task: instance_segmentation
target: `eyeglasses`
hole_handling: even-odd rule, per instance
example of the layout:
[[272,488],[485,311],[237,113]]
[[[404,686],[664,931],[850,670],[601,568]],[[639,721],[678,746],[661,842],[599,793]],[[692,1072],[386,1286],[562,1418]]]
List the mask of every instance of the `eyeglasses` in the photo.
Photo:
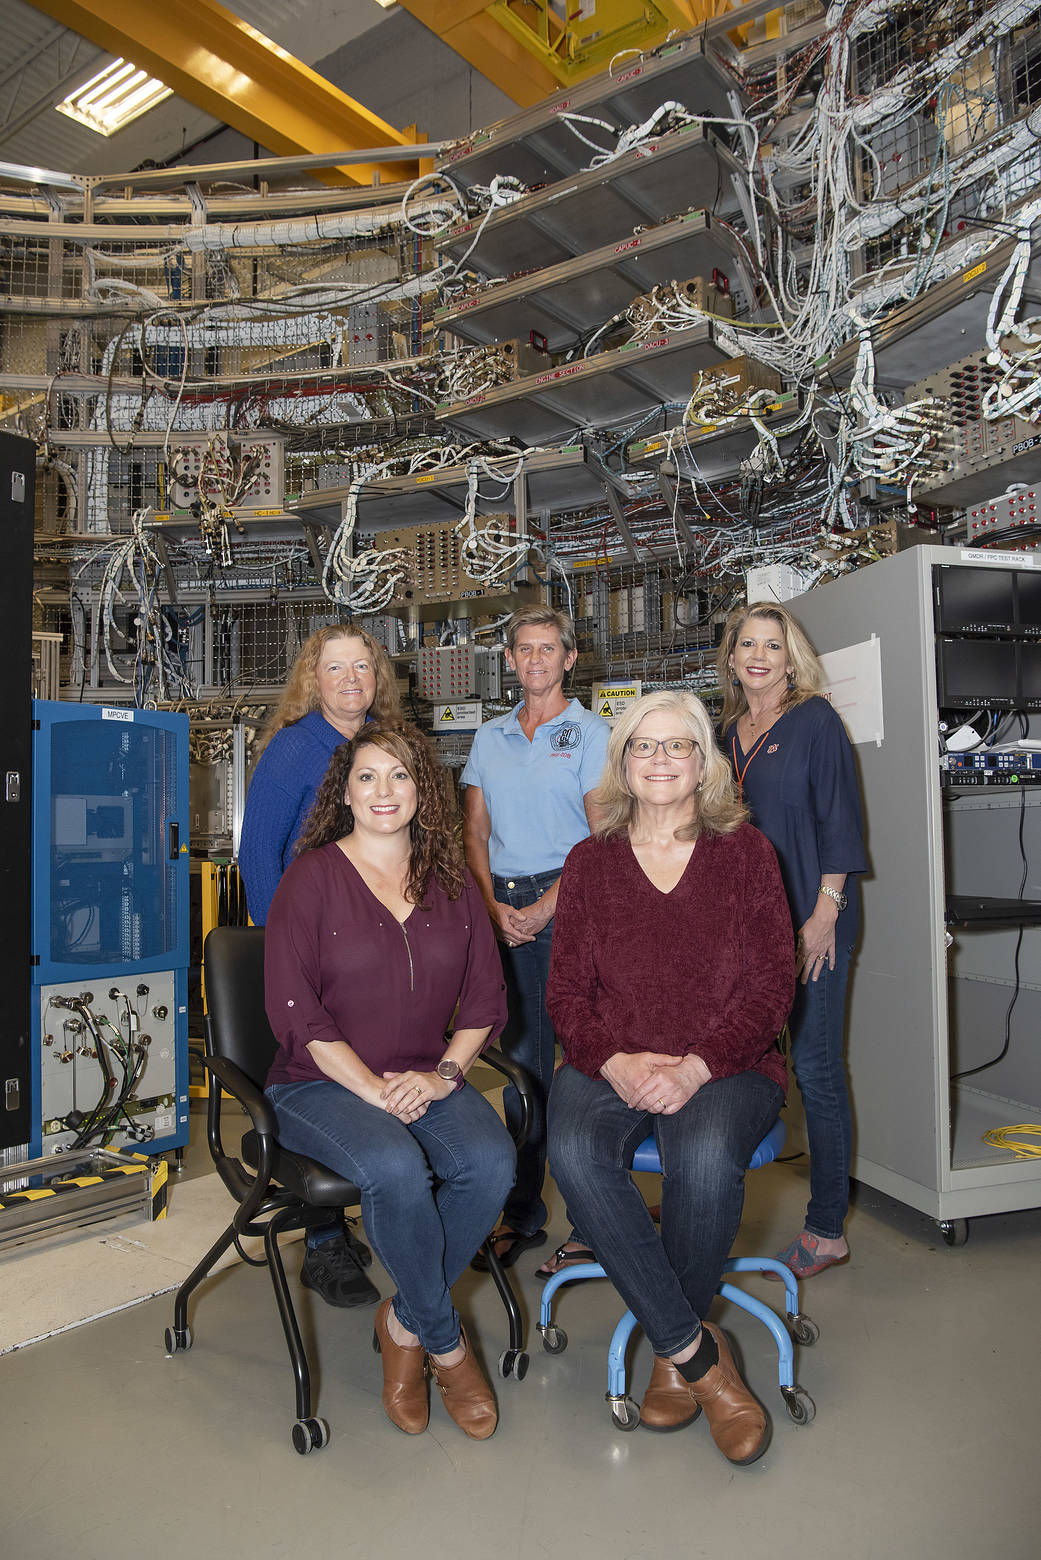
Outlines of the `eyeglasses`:
[[655,756],[659,747],[663,749],[666,755],[675,759],[688,759],[698,745],[693,738],[685,738],[653,739],[637,737],[630,737],[626,743],[626,748],[633,757],[647,758]]

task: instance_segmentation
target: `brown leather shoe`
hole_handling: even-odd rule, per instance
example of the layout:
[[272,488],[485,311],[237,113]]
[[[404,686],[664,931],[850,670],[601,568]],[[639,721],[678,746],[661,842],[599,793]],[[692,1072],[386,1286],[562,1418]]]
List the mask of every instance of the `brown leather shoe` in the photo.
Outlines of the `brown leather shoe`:
[[426,1355],[419,1345],[408,1347],[397,1344],[388,1332],[387,1319],[392,1301],[384,1298],[377,1309],[374,1320],[373,1348],[381,1354],[384,1380],[382,1403],[386,1414],[397,1427],[408,1434],[420,1434],[427,1428],[429,1413]]
[[464,1359],[452,1367],[430,1361],[430,1368],[441,1394],[448,1413],[470,1439],[483,1440],[491,1436],[496,1428],[498,1419],[496,1402],[490,1386],[469,1345],[465,1332],[461,1329],[460,1338],[466,1349]]
[[640,1410],[641,1424],[658,1431],[670,1431],[680,1429],[693,1422],[701,1412],[700,1404],[694,1398],[691,1384],[687,1383],[669,1358],[655,1356],[652,1374]]
[[702,1323],[716,1341],[719,1354],[718,1363],[710,1368],[700,1379],[688,1386],[691,1396],[704,1410],[712,1436],[718,1448],[733,1464],[746,1465],[756,1460],[767,1448],[770,1438],[770,1424],[765,1411],[741,1379],[725,1335],[715,1324]]

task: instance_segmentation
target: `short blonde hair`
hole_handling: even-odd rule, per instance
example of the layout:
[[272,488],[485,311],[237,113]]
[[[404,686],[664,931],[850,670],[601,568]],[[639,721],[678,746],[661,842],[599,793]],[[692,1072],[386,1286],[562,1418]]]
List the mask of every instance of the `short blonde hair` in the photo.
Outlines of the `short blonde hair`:
[[338,639],[357,638],[363,643],[372,659],[376,685],[373,703],[367,714],[382,725],[400,725],[402,716],[393,667],[385,649],[372,635],[358,625],[345,622],[325,626],[314,632],[305,642],[298,654],[281,697],[264,735],[264,746],[282,728],[294,723],[311,711],[320,708],[317,683],[317,670],[322,652],[329,643]]
[[674,713],[680,730],[676,733],[692,736],[704,761],[703,779],[694,799],[695,814],[691,824],[677,831],[677,839],[692,839],[701,833],[726,834],[735,831],[748,815],[739,799],[729,766],[717,746],[709,713],[699,698],[687,690],[664,690],[643,696],[628,707],[615,723],[609,740],[605,770],[599,787],[592,799],[601,814],[592,832],[598,836],[629,832],[639,805],[630,788],[627,771],[627,743],[647,715],[660,711]]
[[792,673],[782,710],[786,711],[822,692],[823,672],[815,652],[804,630],[784,605],[772,602],[755,602],[740,605],[733,610],[727,620],[717,656],[717,673],[724,697],[720,728],[725,733],[749,707],[744,691],[731,670],[730,661],[745,623],[751,618],[770,620],[777,623]]

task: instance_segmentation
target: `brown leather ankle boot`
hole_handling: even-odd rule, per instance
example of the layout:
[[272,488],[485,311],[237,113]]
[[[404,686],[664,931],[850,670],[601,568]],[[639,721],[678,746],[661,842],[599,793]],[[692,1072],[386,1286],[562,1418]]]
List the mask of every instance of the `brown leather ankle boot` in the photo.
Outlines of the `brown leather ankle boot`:
[[712,1436],[718,1448],[733,1464],[746,1465],[756,1460],[767,1448],[770,1438],[770,1425],[765,1411],[741,1379],[725,1336],[715,1324],[703,1323],[704,1327],[716,1341],[719,1355],[718,1363],[697,1380],[689,1384],[690,1397],[704,1410]]
[[387,1320],[391,1305],[391,1299],[384,1299],[377,1309],[374,1320],[373,1348],[381,1354],[384,1381],[382,1403],[386,1414],[397,1427],[408,1434],[420,1434],[427,1428],[429,1413],[426,1355],[419,1345],[410,1347],[397,1344],[388,1331]]
[[445,1366],[430,1359],[430,1367],[448,1412],[455,1422],[471,1439],[482,1440],[491,1436],[496,1428],[498,1419],[496,1402],[489,1383],[471,1351],[465,1332],[461,1330],[460,1339],[466,1350],[463,1360],[454,1366]]
[[655,1356],[651,1378],[641,1406],[641,1423],[651,1429],[661,1431],[677,1430],[693,1422],[701,1413],[700,1406],[694,1397],[691,1385],[685,1381],[672,1361],[666,1357]]

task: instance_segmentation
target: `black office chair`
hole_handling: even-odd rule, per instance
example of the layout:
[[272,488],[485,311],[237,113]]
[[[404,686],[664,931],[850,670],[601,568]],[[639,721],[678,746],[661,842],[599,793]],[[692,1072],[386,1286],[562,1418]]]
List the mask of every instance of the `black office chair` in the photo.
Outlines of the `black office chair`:
[[[292,1430],[293,1446],[302,1456],[326,1444],[330,1434],[326,1422],[313,1416],[309,1367],[278,1245],[280,1234],[328,1224],[331,1210],[360,1205],[360,1190],[319,1163],[279,1146],[275,1113],[263,1092],[263,1084],[277,1048],[264,1008],[264,928],[223,926],[211,930],[204,948],[206,999],[206,1065],[209,1076],[207,1136],[215,1167],[238,1205],[234,1218],[179,1289],[175,1298],[173,1327],[165,1330],[167,1356],[189,1349],[193,1340],[186,1316],[189,1296],[233,1243],[245,1261],[270,1272],[295,1377],[297,1418]],[[523,1379],[528,1365],[518,1301],[490,1241],[482,1247],[509,1321],[509,1343],[498,1361],[501,1376]],[[481,1059],[513,1081],[522,1102],[522,1123],[515,1139],[520,1147],[526,1138],[533,1103],[529,1075],[494,1049]],[[242,1105],[252,1124],[241,1140],[241,1159],[225,1151],[221,1134],[221,1108],[224,1091]],[[241,1236],[264,1236],[265,1260],[249,1257],[240,1246]]]

